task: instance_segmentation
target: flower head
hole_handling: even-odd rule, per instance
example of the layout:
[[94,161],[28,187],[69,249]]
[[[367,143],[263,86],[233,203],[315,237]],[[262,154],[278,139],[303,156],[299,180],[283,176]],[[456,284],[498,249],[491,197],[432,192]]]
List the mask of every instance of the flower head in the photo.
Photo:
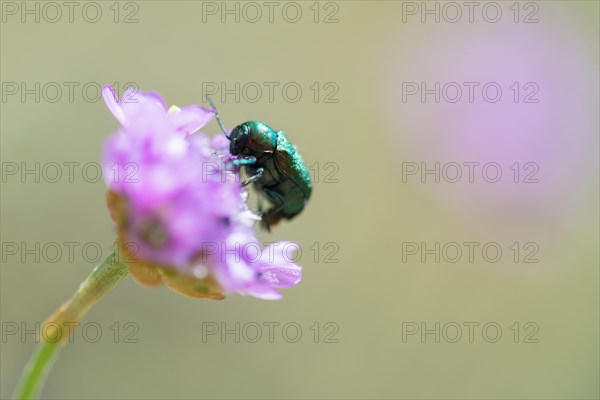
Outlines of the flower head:
[[231,158],[225,138],[221,134],[212,140],[197,131],[211,121],[215,111],[194,105],[168,109],[163,99],[157,94],[127,90],[120,102],[111,87],[107,85],[102,92],[107,106],[120,123],[120,129],[108,138],[104,146],[103,172],[109,191],[108,201],[111,215],[117,225],[120,247],[134,262],[128,262],[131,272],[138,281],[152,285],[164,283],[178,292],[195,297],[222,298],[224,293],[239,293],[267,299],[281,298],[281,294],[275,289],[294,286],[301,280],[301,269],[292,260],[279,257],[266,256],[254,237],[253,224],[259,218],[246,207],[247,194],[226,162]]

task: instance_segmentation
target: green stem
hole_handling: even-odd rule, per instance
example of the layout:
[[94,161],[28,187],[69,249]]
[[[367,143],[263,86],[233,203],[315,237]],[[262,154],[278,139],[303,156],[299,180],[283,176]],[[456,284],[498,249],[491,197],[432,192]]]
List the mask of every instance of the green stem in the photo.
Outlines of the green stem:
[[112,252],[103,263],[95,267],[91,274],[80,286],[75,294],[44,322],[43,336],[37,349],[28,362],[23,372],[18,389],[13,397],[20,399],[31,399],[36,397],[43,384],[44,379],[52,365],[53,358],[59,348],[66,343],[71,332],[78,323],[94,305],[107,295],[114,287],[128,275],[128,269],[126,264],[118,259],[116,255]]

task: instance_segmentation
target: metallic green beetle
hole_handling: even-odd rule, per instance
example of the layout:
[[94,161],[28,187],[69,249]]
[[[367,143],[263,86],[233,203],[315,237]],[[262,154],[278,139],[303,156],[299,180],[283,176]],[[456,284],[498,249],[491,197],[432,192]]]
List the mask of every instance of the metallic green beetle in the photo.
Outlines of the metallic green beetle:
[[[218,113],[211,99],[207,98],[215,113],[218,124],[230,143],[230,153],[234,156],[242,156],[242,158],[233,161],[235,165],[243,166],[249,178],[242,184],[246,185],[253,183],[255,189],[269,201],[271,208],[261,214],[261,225],[268,230],[282,219],[290,220],[301,212],[310,198],[312,191],[312,184],[309,172],[300,154],[288,140],[283,131],[275,131],[264,123],[257,121],[249,121],[236,126],[229,135],[223,126]],[[262,212],[260,202],[259,198],[259,212]]]

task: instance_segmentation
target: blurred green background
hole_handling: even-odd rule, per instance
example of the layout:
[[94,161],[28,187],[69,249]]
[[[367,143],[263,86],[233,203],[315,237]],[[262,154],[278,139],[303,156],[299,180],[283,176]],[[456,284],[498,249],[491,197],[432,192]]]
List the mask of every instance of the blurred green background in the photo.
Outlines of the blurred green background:
[[[494,8],[482,18],[486,2],[478,3],[471,23],[464,5],[461,19],[453,23],[455,12],[443,2],[362,1],[275,3],[271,22],[264,3],[180,1],[78,2],[71,21],[64,5],[61,18],[43,2],[2,2],[1,36],[2,253],[1,280],[1,396],[8,399],[35,344],[32,334],[21,337],[23,328],[32,329],[76,290],[95,264],[82,258],[82,244],[96,242],[107,255],[115,233],[105,206],[105,185],[82,180],[82,165],[100,162],[102,142],[118,127],[94,88],[114,82],[120,94],[127,81],[144,90],[158,90],[170,104],[200,103],[208,87],[241,84],[237,95],[213,95],[226,126],[256,118],[282,130],[299,147],[316,181],[312,200],[301,216],[260,237],[263,241],[294,240],[302,245],[303,282],[275,303],[237,296],[219,302],[188,299],[166,290],[142,287],[128,279],[88,314],[89,331],[77,330],[74,341],[63,350],[41,397],[53,398],[599,398],[598,147],[598,1],[500,2],[501,18],[493,24]],[[447,102],[413,96],[403,101],[403,82],[428,82],[455,82],[498,82],[505,91],[502,101]],[[430,176],[406,175],[408,163],[499,162],[504,176],[496,185],[483,180],[435,183]],[[479,242],[473,263],[465,255],[456,263],[406,253],[409,241],[421,244]],[[49,163],[79,162],[72,183],[64,176],[56,183],[6,173],[11,165],[33,167],[38,161],[41,168]],[[7,242],[27,245],[78,242],[73,260],[42,253],[40,261],[5,252]],[[538,184],[512,183],[512,163],[536,162]],[[512,82],[538,84],[537,103],[513,102]],[[485,261],[479,249],[487,242],[498,243],[504,253],[497,263]],[[202,336],[210,322],[232,329],[239,323],[239,344],[233,334]],[[21,83],[33,89],[40,82],[39,103],[31,93],[22,98]],[[282,326],[293,322],[303,330],[296,343],[294,327],[283,336]],[[22,16],[22,7],[39,8],[39,23],[34,14]],[[420,7],[441,11],[439,24]],[[266,323],[278,323],[270,344]],[[254,324],[262,326],[262,337],[254,344]],[[420,335],[422,327],[433,330],[439,322],[438,334]],[[270,102],[266,81],[277,83]],[[533,248],[538,263],[523,262]],[[303,95],[295,103],[293,87],[300,87]],[[103,330],[96,344],[92,342],[97,325]],[[212,122],[205,132],[215,135],[218,126]],[[478,323],[470,340],[468,322]],[[455,322],[463,334],[454,342]],[[257,101],[254,83],[264,90]],[[494,344],[495,325],[503,330]],[[62,96],[56,94],[52,81],[62,88]],[[409,336],[407,329],[417,327],[420,332]],[[514,242],[521,249],[515,261]],[[74,87],[71,101],[66,84]]]

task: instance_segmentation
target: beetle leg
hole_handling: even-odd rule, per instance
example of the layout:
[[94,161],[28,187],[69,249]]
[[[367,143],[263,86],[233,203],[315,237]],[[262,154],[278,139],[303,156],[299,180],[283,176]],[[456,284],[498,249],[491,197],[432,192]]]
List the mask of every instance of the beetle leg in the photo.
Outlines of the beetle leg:
[[256,163],[257,159],[253,156],[250,156],[240,159],[233,160],[233,165],[239,166],[244,165],[248,165]]
[[256,181],[262,177],[264,173],[264,169],[263,168],[259,168],[255,171],[257,171],[257,173],[249,178],[242,182],[242,186],[246,186],[251,183]]
[[268,218],[263,217],[260,222],[262,227],[268,232],[270,233],[271,231],[271,226],[268,220]]
[[279,194],[275,192],[268,192],[267,196],[270,202],[274,206],[263,214],[261,214],[261,225],[270,233],[270,227],[278,222],[281,218],[281,216],[277,216],[277,213],[284,207],[285,203],[285,199]]
[[261,196],[258,196],[257,199],[257,204],[258,212],[262,217],[262,200]]

